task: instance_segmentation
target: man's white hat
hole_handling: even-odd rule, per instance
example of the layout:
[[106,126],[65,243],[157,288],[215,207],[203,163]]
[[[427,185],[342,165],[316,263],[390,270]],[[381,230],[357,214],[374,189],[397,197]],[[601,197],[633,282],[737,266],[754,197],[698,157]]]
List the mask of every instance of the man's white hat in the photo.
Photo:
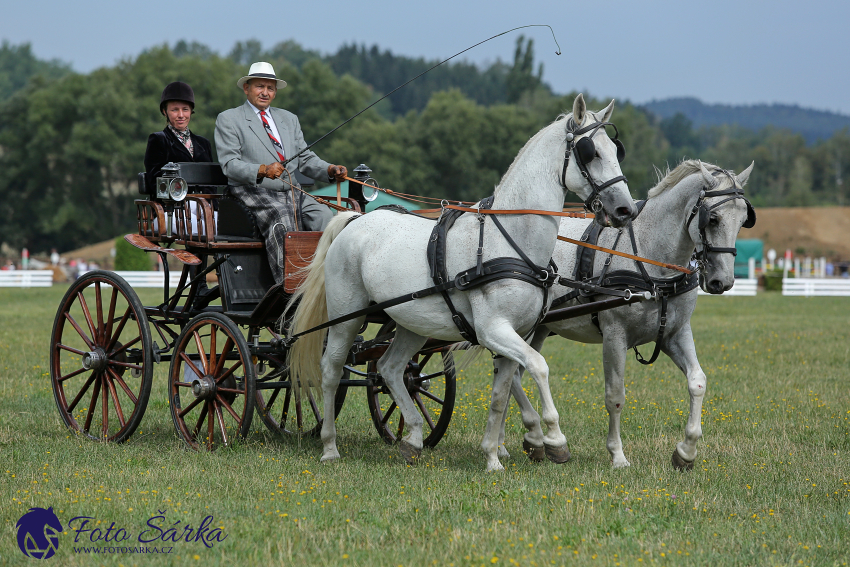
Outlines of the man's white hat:
[[244,84],[249,80],[253,78],[258,78],[271,79],[276,81],[278,90],[286,87],[287,83],[283,80],[277,79],[273,66],[269,63],[265,62],[254,62],[249,69],[249,75],[241,77],[237,82],[237,86],[242,89]]

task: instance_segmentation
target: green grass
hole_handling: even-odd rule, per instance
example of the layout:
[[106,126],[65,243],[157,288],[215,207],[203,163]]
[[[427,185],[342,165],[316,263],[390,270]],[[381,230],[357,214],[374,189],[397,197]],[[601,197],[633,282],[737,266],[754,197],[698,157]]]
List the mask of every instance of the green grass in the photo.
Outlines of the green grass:
[[[91,516],[95,527],[122,526],[136,538],[150,518],[163,511],[162,527],[196,525],[209,514],[228,537],[210,549],[198,543],[174,543],[171,555],[114,554],[93,556],[74,553],[73,533],[62,536],[54,565],[262,564],[267,565],[589,565],[683,564],[688,565],[847,565],[850,557],[850,300],[838,298],[784,298],[772,292],[753,298],[701,298],[693,320],[698,352],[709,379],[697,465],[690,474],[672,471],[669,457],[681,437],[688,407],[685,380],[666,357],[646,369],[629,359],[623,437],[630,469],[612,471],[605,445],[608,418],[604,408],[601,348],[551,340],[545,350],[553,393],[574,459],[565,465],[528,463],[520,449],[522,426],[514,403],[508,425],[506,472],[486,475],[479,445],[486,416],[491,366],[486,359],[460,374],[457,407],[446,438],[413,469],[402,464],[395,448],[383,444],[372,427],[363,391],[351,390],[338,422],[341,463],[323,467],[318,439],[275,439],[265,433],[258,417],[248,441],[213,454],[188,452],[175,437],[166,400],[165,366],[158,367],[149,408],[139,431],[124,445],[99,444],[76,437],[63,427],[54,404],[47,369],[49,333],[64,288],[0,291],[0,564],[32,564],[16,547],[16,521],[31,507],[53,507],[65,527],[73,516]],[[158,303],[158,290],[143,290],[143,304]]]

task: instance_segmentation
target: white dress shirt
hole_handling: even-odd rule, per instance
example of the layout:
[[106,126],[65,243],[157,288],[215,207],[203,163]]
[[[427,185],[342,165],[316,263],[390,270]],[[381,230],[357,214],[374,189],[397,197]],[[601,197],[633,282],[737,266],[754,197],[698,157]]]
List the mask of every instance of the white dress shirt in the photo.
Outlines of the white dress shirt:
[[[265,110],[265,117],[267,122],[268,122],[272,132],[275,137],[282,146],[282,139],[279,133],[275,123],[270,112],[270,107]],[[253,110],[259,119],[262,123],[262,118],[260,115],[261,110],[256,107],[248,101],[249,107],[250,105]]]

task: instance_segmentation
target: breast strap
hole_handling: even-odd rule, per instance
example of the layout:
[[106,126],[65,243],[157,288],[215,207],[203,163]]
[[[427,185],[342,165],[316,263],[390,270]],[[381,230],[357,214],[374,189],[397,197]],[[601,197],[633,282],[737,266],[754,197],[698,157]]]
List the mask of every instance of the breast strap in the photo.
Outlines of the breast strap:
[[[548,309],[547,293],[557,276],[557,268],[551,258],[548,267],[536,266],[519,247],[495,216],[489,216],[499,231],[521,258],[500,257],[483,262],[483,244],[485,215],[479,215],[479,239],[475,266],[457,274],[454,280],[450,279],[446,266],[446,244],[448,232],[464,211],[445,209],[433,229],[427,248],[427,255],[431,277],[437,287],[453,280],[455,288],[463,291],[502,279],[517,279],[542,288],[544,292],[543,308],[535,324],[535,328]],[[462,313],[457,310],[452,301],[448,288],[440,291],[446,304],[452,315],[452,319],[463,338],[473,344],[479,344],[474,329]],[[493,195],[479,203],[481,209],[491,209],[494,199]]]

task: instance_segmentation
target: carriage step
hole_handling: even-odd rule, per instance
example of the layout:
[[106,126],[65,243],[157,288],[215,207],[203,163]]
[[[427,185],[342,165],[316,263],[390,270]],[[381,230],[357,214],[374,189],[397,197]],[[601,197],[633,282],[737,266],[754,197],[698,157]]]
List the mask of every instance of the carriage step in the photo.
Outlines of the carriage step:
[[153,243],[147,238],[139,234],[129,234],[124,236],[124,239],[133,246],[146,251],[169,254],[184,264],[194,265],[198,265],[202,262],[198,257],[186,250],[180,249],[165,249]]

